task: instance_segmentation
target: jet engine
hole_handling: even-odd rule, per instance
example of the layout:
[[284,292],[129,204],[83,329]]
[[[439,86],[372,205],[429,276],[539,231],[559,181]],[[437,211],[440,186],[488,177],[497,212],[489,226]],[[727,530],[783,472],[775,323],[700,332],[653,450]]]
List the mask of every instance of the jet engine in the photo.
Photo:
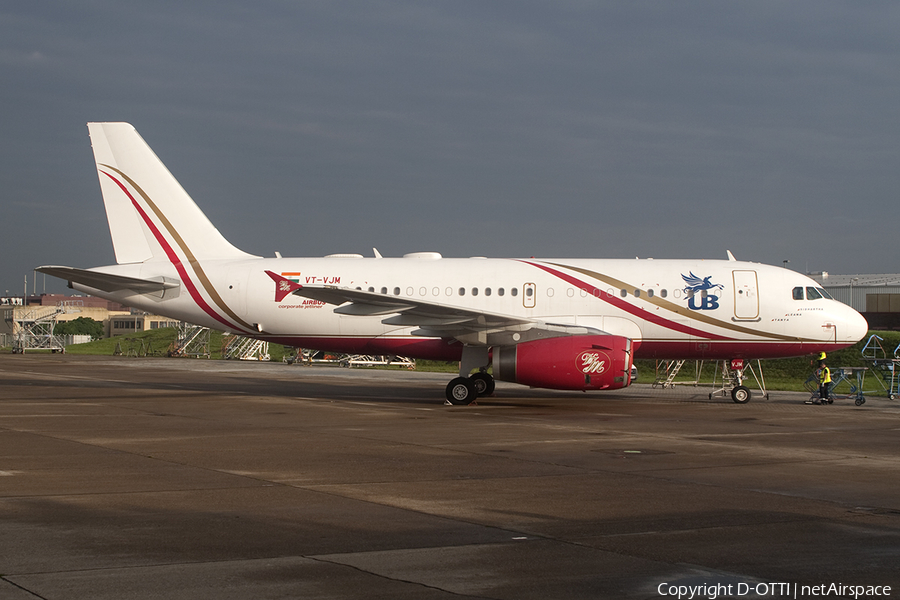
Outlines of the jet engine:
[[610,335],[579,335],[529,341],[512,346],[493,347],[493,376],[500,380],[541,388],[580,390],[620,389],[631,384],[632,340],[626,337]]

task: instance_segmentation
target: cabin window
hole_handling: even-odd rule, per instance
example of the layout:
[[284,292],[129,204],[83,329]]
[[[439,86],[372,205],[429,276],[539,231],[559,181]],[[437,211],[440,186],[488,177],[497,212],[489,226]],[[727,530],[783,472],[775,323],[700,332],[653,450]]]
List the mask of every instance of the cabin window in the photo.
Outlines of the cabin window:
[[465,288],[461,287],[460,287],[458,291],[459,292],[459,296],[465,296],[466,290],[465,292]]
[[439,296],[440,292],[439,288],[438,287],[434,287],[432,291],[432,295],[435,296]]
[[477,287],[473,288],[472,289],[472,294],[473,296],[477,296],[479,292]]
[[450,296],[452,296],[452,288],[448,287],[445,290],[445,295],[449,297]]
[[515,287],[511,289],[511,295],[515,297],[516,296],[518,295],[518,288],[515,288]]
[[400,289],[399,287],[395,287],[393,291],[393,294],[396,295],[400,295]]
[[505,290],[502,286],[500,289],[499,287],[497,292],[499,296],[504,296],[505,294]]
[[572,297],[574,297],[574,289],[572,288],[568,288],[567,291],[567,296],[571,298]]
[[388,292],[388,291],[387,287],[382,287],[381,290],[381,294],[385,294],[385,296]]
[[492,292],[491,288],[487,287],[489,288],[485,288],[484,292],[486,296],[490,296]]
[[666,298],[667,296],[667,290],[665,289],[661,289],[660,291],[660,295],[662,298]]
[[806,287],[807,300],[814,300],[822,298],[822,295],[818,292],[816,288],[812,287]]
[[428,295],[427,294],[427,288],[423,287],[420,287],[419,291],[419,295],[422,296]]
[[804,298],[804,288],[802,287],[795,287],[792,291],[792,296],[794,300],[803,300]]
[[647,293],[649,298],[652,298],[654,295],[654,290],[652,289],[648,289]]
[[[554,289],[548,287],[547,290],[547,296],[549,297],[553,297],[554,293]],[[528,291],[530,292],[531,290],[529,289]]]
[[621,288],[620,295],[622,298],[626,298],[628,294],[627,291],[628,290],[622,289]]
[[369,287],[368,290],[368,292],[373,293],[375,292],[375,288],[373,287]]
[[634,295],[637,299],[638,298],[641,296],[641,290],[639,289],[635,289],[634,291]]

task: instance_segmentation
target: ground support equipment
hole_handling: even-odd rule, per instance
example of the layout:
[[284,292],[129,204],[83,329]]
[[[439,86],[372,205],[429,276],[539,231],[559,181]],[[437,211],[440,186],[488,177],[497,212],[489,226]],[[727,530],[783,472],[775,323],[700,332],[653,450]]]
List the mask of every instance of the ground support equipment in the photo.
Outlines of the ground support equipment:
[[684,360],[667,360],[663,361],[657,360],[656,365],[655,379],[651,386],[654,388],[661,387],[665,389],[673,388],[677,385],[692,385],[697,386],[700,382],[700,376],[703,365],[703,361],[695,361],[695,376],[693,381],[674,381],[686,361]]
[[[865,374],[869,367],[840,367],[833,371],[832,383],[828,399],[822,400],[819,393],[820,385],[817,373],[812,373],[804,383],[804,388],[811,393],[807,403],[832,403],[837,399],[853,399],[856,406],[860,406],[866,402],[864,388]],[[850,389],[848,394],[835,394],[837,387],[845,381]]]
[[265,341],[235,335],[226,337],[223,352],[224,358],[229,359],[268,361],[270,360],[269,349],[269,343]]
[[862,350],[863,359],[872,371],[878,375],[878,381],[883,391],[887,392],[889,398],[893,400],[900,396],[900,356],[898,356],[900,345],[894,350],[893,356],[888,356],[881,343],[884,339],[873,333]]

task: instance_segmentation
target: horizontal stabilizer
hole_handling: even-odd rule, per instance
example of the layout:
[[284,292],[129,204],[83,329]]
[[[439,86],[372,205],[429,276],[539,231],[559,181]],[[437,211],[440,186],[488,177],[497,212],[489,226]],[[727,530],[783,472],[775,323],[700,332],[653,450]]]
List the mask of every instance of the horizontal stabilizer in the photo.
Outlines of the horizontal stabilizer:
[[43,266],[35,269],[36,271],[99,290],[107,292],[130,290],[137,293],[144,294],[159,292],[179,287],[181,282],[169,279],[148,280],[111,274],[88,270],[62,266]]

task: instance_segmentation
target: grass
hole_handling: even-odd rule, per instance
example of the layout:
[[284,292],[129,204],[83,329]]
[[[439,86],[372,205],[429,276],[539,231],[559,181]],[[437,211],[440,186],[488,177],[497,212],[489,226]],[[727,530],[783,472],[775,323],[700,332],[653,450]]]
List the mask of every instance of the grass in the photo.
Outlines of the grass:
[[[101,339],[88,343],[68,346],[65,352],[75,355],[114,355],[118,349],[124,356],[167,356],[177,334],[175,328],[162,328],[114,338]],[[810,356],[796,358],[761,360],[766,386],[769,390],[804,391],[804,382],[814,370]],[[863,357],[862,350],[869,336],[852,347],[830,353],[827,361],[834,377],[839,367],[857,367],[872,366]],[[454,373],[458,372],[458,364],[454,362],[419,360],[415,362],[417,370],[433,372]],[[882,338],[881,344],[888,358],[892,358],[894,349],[900,345],[900,332],[888,331],[869,331]],[[639,371],[638,383],[649,383],[654,381],[657,361],[640,359],[635,361]],[[221,332],[212,331],[210,337],[210,353],[212,359],[223,359],[225,335]],[[269,352],[271,361],[280,362],[284,356],[293,353],[293,348],[270,343]],[[694,361],[687,361],[675,381],[686,382],[696,379]],[[705,361],[700,376],[700,382],[712,383],[716,365],[714,361]],[[866,388],[871,389],[880,389],[878,383],[872,379],[877,376],[870,372],[867,376]],[[844,382],[836,391],[840,393],[849,393],[849,386]],[[373,368],[397,369],[401,366],[372,367]],[[752,361],[752,367],[756,369],[756,361]],[[751,386],[756,382],[750,377]]]
[[[761,363],[767,389],[773,390],[796,391],[804,391],[804,382],[816,367],[811,364],[812,356],[795,358],[762,360]],[[871,367],[871,362],[867,362],[863,357],[862,350],[871,335],[875,334],[882,338],[881,344],[888,358],[892,358],[894,349],[900,344],[900,332],[890,331],[870,331],[868,335],[854,346],[827,354],[827,362],[834,378],[839,367]],[[635,360],[639,373],[639,383],[649,383],[653,381],[656,364],[654,360]],[[675,382],[695,380],[695,370],[693,361],[687,361]],[[701,372],[701,381],[708,383],[712,381],[716,365],[713,361],[706,361]],[[874,380],[876,373],[868,372],[866,378],[866,386],[868,390],[881,389],[880,385]],[[836,393],[849,393],[849,384],[843,383],[836,389]],[[757,368],[756,361],[752,361],[753,369]],[[750,381],[755,384],[751,376]]]
[[[137,333],[131,335],[100,339],[88,343],[71,345],[66,348],[67,354],[80,355],[113,355],[120,354],[126,356],[168,356],[177,336],[177,330],[173,328],[161,328]],[[211,331],[209,345],[210,359],[223,359],[226,341],[225,333],[218,331]],[[285,351],[285,347],[277,344],[270,344],[269,348],[270,360],[280,362],[285,354],[291,352],[291,348]]]

